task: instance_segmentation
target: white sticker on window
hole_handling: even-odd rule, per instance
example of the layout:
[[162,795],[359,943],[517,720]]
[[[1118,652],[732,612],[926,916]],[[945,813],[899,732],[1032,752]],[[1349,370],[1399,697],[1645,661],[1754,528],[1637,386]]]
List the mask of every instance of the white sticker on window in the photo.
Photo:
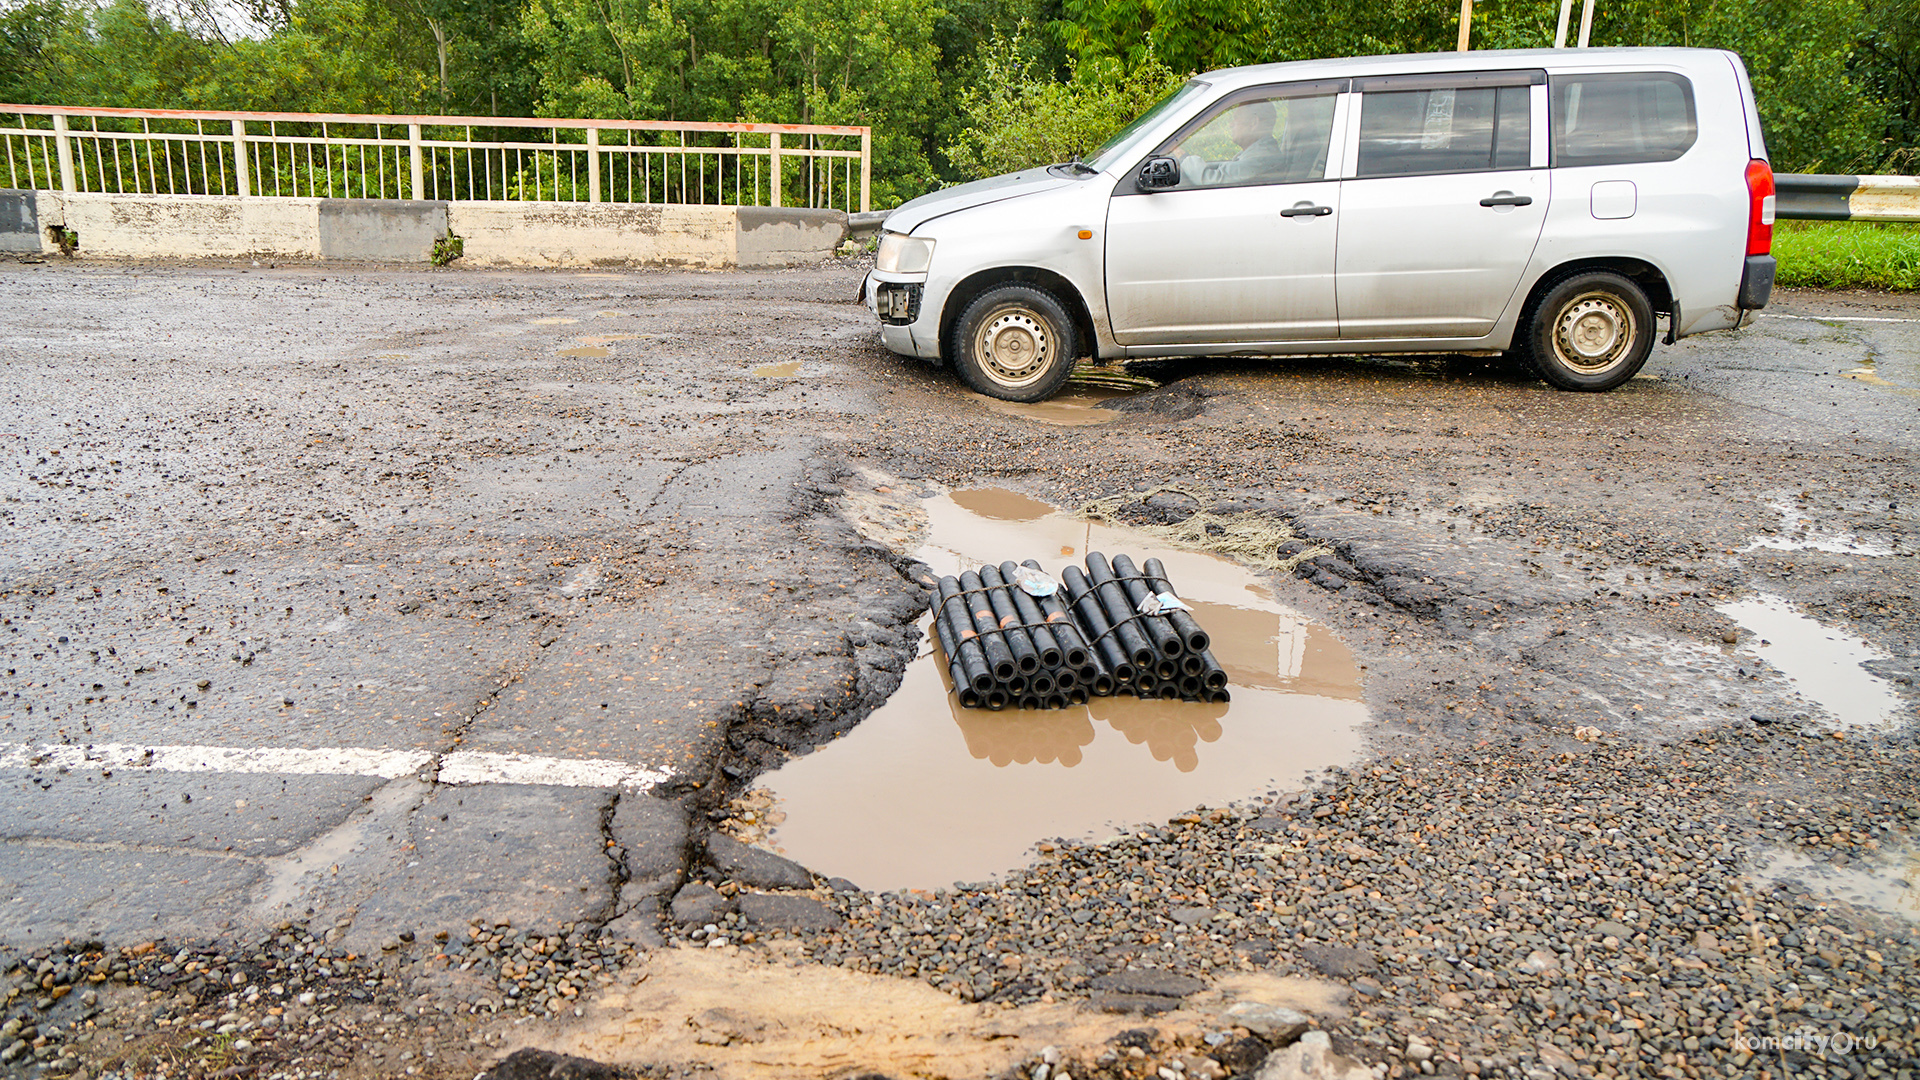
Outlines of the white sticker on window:
[[1456,92],[1451,89],[1430,91],[1428,98],[1421,144],[1422,149],[1447,149],[1450,145]]

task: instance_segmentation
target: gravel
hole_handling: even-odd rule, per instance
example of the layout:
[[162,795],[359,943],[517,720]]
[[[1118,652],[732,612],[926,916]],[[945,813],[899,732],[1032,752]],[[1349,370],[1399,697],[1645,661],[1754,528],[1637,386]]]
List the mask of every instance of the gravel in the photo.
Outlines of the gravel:
[[[1162,980],[1264,968],[1280,974],[1337,977],[1349,987],[1350,1018],[1326,1025],[1339,1049],[1398,1074],[1530,1075],[1557,1067],[1581,1075],[1750,1076],[1770,1067],[1838,1069],[1837,1075],[1912,1077],[1920,1067],[1920,965],[1912,922],[1815,896],[1796,884],[1759,885],[1742,870],[1769,845],[1788,844],[1815,860],[1841,866],[1905,847],[1920,815],[1912,736],[1842,739],[1822,730],[1744,723],[1655,747],[1602,741],[1471,747],[1338,772],[1318,788],[1271,805],[1198,812],[1097,845],[1059,843],[1041,865],[997,885],[926,894],[839,895],[846,928],[804,935],[816,959],[858,970],[916,977],[966,1000],[1018,1003],[1136,988],[1115,975]],[[1805,1029],[1858,1040],[1850,1056],[1822,1058],[1792,1049],[1755,1058],[1739,1042]],[[1217,913],[1196,926],[1175,916],[1200,905]]]
[[478,920],[460,932],[421,939],[409,932],[389,939],[375,956],[337,950],[338,929],[286,922],[258,938],[185,943],[157,939],[118,949],[81,941],[2,959],[6,1022],[0,1025],[0,1054],[11,1069],[33,1062],[58,1075],[165,1077],[237,1068],[286,1080],[337,1075],[350,1065],[377,1075],[443,1072],[471,1077],[491,1054],[489,1021],[501,1016],[554,1016],[576,1010],[586,993],[613,980],[636,956],[633,946],[581,925],[546,934]]

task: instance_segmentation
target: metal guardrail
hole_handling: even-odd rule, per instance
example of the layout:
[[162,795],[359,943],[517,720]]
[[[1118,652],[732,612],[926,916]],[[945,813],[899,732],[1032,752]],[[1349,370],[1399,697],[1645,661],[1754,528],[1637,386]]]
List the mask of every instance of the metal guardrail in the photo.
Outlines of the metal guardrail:
[[0,104],[0,144],[9,187],[70,192],[487,201],[553,201],[783,206],[868,211],[871,170],[871,128],[849,126],[477,117],[132,110]]
[[1845,221],[1920,222],[1920,177],[1823,174],[1777,174],[1776,179],[1776,219]]

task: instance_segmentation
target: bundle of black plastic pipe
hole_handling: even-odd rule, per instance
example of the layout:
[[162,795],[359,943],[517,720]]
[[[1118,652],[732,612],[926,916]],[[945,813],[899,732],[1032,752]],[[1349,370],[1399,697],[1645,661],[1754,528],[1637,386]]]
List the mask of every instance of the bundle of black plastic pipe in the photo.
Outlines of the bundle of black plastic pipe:
[[[938,582],[939,602],[937,621],[947,626],[958,645],[958,654],[949,649],[948,655],[960,660],[968,673],[968,682],[977,693],[985,693],[995,681],[1002,681],[1014,675],[1016,666],[1010,654],[1005,653],[1004,643],[994,636],[981,639],[957,577],[947,576]],[[947,639],[942,637],[943,648],[947,648]]]
[[1135,681],[1137,671],[1125,648],[1114,633],[1098,599],[1093,593],[1092,585],[1077,567],[1069,566],[1063,569],[1062,580],[1073,606],[1072,610],[1092,646],[1091,651],[1118,685]]
[[[1106,696],[1112,694],[1116,686],[1114,677],[1103,662],[1101,655],[1087,644],[1087,636],[1056,590],[1053,594],[1032,599],[1052,631],[1063,652],[1063,664],[1075,672],[1077,684],[1083,688],[1082,701],[1088,696]],[[1037,570],[1043,569],[1036,560],[1025,560],[1021,565]],[[1002,574],[1006,576],[1008,564],[1002,563]]]
[[[1148,559],[1144,573],[1127,555],[1111,560],[1096,552],[1087,554],[1085,571],[1071,565],[1063,570],[1060,590],[1037,597],[1024,588],[1022,568],[1011,561],[940,579],[934,604],[936,629],[956,692],[963,706],[1057,708],[1124,690],[1142,698],[1227,701],[1226,674],[1210,652],[1210,638],[1188,611],[1179,605],[1160,560]],[[1039,572],[1040,563],[1028,559],[1023,565]]]
[[[1132,620],[1142,638],[1150,642],[1157,653],[1152,662],[1153,681],[1136,680],[1135,692],[1141,696],[1182,697],[1190,700],[1227,701],[1226,674],[1210,651],[1210,638],[1189,612],[1180,606],[1160,559],[1148,559],[1144,573],[1128,555],[1117,555],[1110,562],[1098,552],[1086,556],[1090,576],[1104,599],[1115,586],[1130,604]],[[1163,594],[1171,603],[1160,600]]]
[[1012,562],[940,579],[935,604],[936,632],[947,657],[955,691],[964,706],[1058,708],[1087,701],[1089,687],[1112,686],[1111,677],[1102,682],[1087,662],[1085,640],[1064,613],[1050,618],[1047,610],[1012,582],[1020,571]]

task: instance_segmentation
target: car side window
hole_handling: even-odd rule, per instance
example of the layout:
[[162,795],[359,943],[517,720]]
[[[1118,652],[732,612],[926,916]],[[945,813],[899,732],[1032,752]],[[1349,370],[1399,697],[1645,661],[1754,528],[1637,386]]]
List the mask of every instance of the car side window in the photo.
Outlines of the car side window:
[[1371,80],[1363,82],[1356,176],[1364,178],[1517,169],[1529,167],[1531,146],[1531,84],[1538,76],[1526,73]]
[[1697,122],[1691,82],[1673,73],[1647,72],[1555,76],[1551,81],[1554,165],[1562,167],[1672,161],[1683,155],[1697,140]]
[[1180,189],[1297,182],[1324,179],[1329,154],[1336,92],[1304,93],[1293,87],[1271,87],[1229,98],[1175,136],[1159,153],[1180,161]]

